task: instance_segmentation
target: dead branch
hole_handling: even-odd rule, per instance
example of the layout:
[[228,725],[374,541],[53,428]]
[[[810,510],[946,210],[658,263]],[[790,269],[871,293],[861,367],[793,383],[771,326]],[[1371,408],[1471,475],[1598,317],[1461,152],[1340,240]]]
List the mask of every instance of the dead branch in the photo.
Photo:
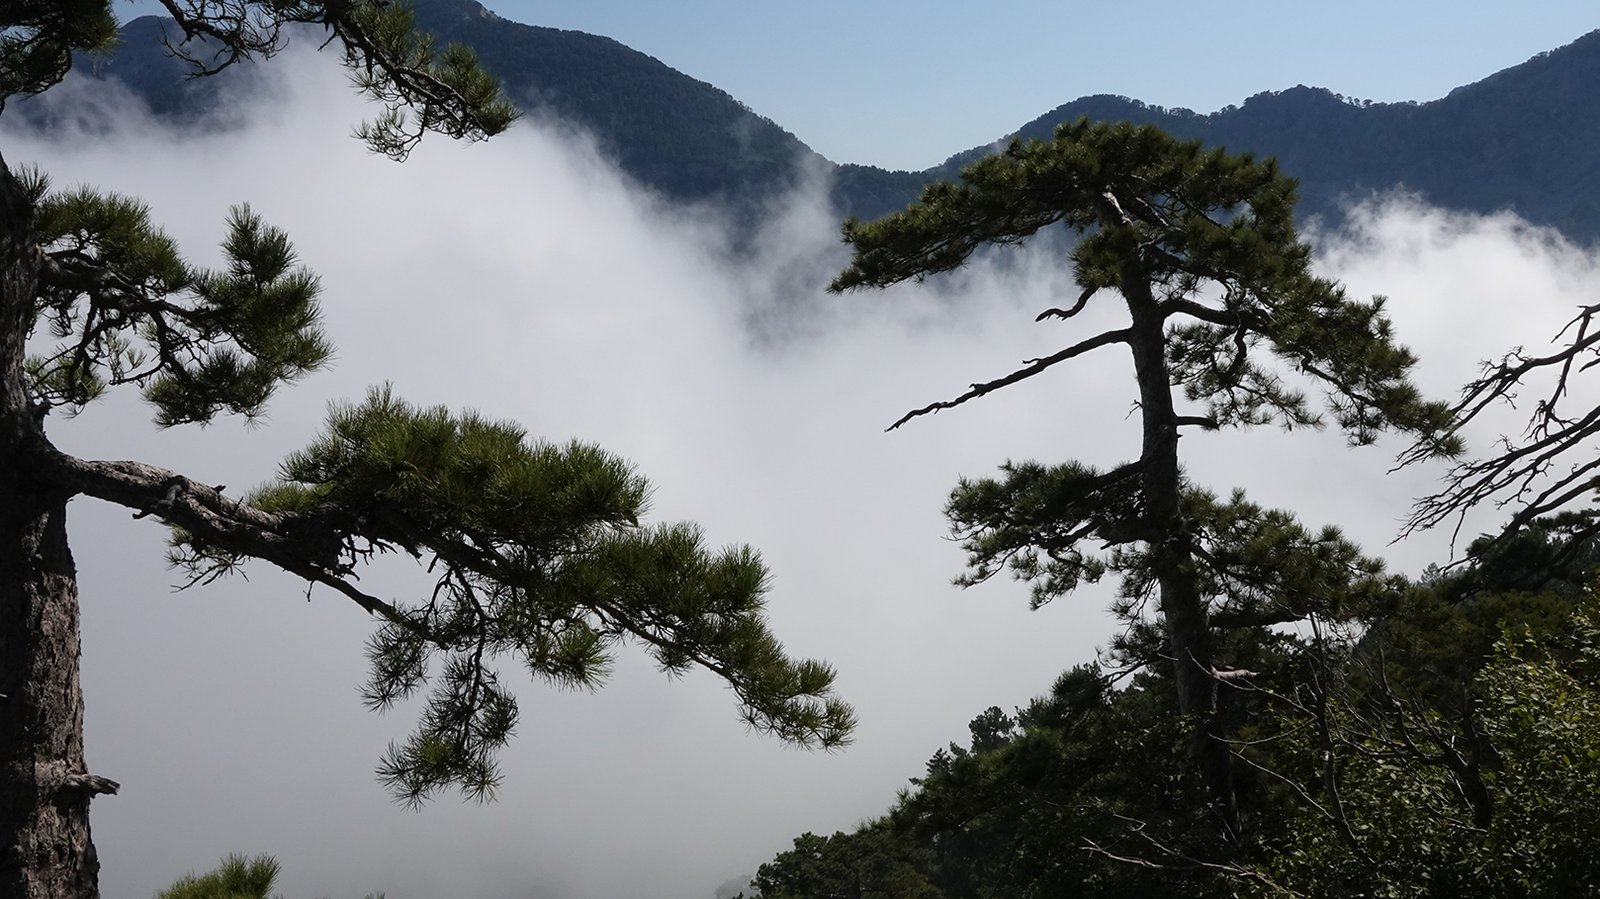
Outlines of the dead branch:
[[1001,378],[987,382],[974,384],[967,392],[952,400],[936,402],[907,413],[890,425],[886,430],[892,431],[916,417],[956,407],[1006,386],[1028,379],[1059,363],[1101,347],[1118,343],[1128,343],[1132,333],[1126,328],[1102,333],[1051,355],[1033,360],[1029,360],[1030,364]]

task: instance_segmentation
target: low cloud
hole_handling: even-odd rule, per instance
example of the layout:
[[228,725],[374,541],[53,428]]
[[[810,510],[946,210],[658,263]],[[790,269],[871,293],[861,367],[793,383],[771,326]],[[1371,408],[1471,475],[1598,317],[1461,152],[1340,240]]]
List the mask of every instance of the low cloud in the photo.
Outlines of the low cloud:
[[[774,571],[770,618],[793,653],[829,659],[862,720],[857,745],[839,754],[799,753],[745,731],[717,680],[697,673],[671,683],[631,655],[596,695],[522,688],[523,723],[507,754],[500,801],[482,808],[446,798],[416,815],[393,806],[369,772],[386,743],[409,732],[407,711],[374,717],[358,701],[367,618],[347,603],[256,565],[248,579],[172,594],[159,529],[87,500],[71,509],[84,607],[84,671],[90,768],[125,785],[94,808],[106,895],[145,895],[230,851],[273,852],[284,865],[285,896],[498,897],[660,896],[704,899],[808,830],[831,832],[883,811],[926,758],[987,705],[1019,706],[1110,636],[1103,590],[1029,614],[1023,587],[998,582],[962,593],[948,584],[963,564],[939,511],[957,476],[985,474],[1008,457],[1117,463],[1138,451],[1129,363],[1113,352],[885,435],[899,414],[1060,347],[1093,321],[1034,325],[1033,315],[1074,293],[1058,256],[1041,247],[1005,264],[980,263],[936,283],[837,297],[822,288],[846,258],[817,178],[779,207],[747,255],[732,256],[715,213],[671,207],[629,182],[568,127],[532,120],[481,146],[427,140],[405,166],[375,158],[347,135],[366,110],[325,58],[282,59],[232,112],[247,127],[176,135],[129,113],[67,141],[5,135],[6,162],[37,161],[63,186],[82,181],[141,197],[197,262],[211,261],[227,206],[244,200],[290,234],[324,283],[328,330],[339,347],[337,367],[283,393],[266,423],[156,432],[136,402],[115,399],[51,430],[62,447],[88,456],[143,459],[240,491],[262,480],[319,425],[325,405],[387,380],[410,401],[474,407],[554,440],[590,439],[632,460],[655,483],[654,517],[700,521],[714,542],[756,545]],[[1597,285],[1594,257],[1510,220],[1451,217],[1401,199],[1361,209],[1348,233],[1321,236],[1320,265],[1360,294],[1388,293],[1402,337],[1422,354],[1424,384],[1445,394],[1509,340],[1546,340]],[[1217,490],[1243,485],[1259,500],[1304,511],[1308,523],[1337,522],[1376,551],[1437,469],[1384,477],[1397,446],[1347,451],[1336,434],[1261,432],[1185,438],[1191,474]],[[385,567],[368,581],[403,599],[426,589],[417,573]],[[1405,571],[1439,559],[1444,545],[1430,536],[1390,551]]]

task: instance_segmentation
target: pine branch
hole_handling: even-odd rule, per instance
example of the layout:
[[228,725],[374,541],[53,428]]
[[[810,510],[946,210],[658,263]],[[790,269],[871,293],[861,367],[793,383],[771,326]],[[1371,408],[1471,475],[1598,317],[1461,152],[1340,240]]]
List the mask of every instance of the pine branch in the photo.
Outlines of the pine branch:
[[1045,310],[1038,314],[1035,319],[1036,323],[1047,318],[1058,318],[1064,320],[1074,317],[1084,309],[1090,299],[1098,290],[1098,286],[1091,286],[1082,290],[1078,299],[1073,306],[1067,309],[1053,308]]
[[[385,108],[376,120],[358,127],[357,134],[378,152],[402,161],[429,130],[459,139],[479,140],[504,131],[519,114],[468,48],[453,44],[444,49],[442,64],[436,57],[432,37],[416,30],[410,8],[381,0],[335,0],[319,3],[248,0],[160,0],[185,36],[175,44],[163,36],[168,52],[192,66],[191,77],[208,77],[240,62],[274,56],[288,43],[282,32],[289,25],[321,26],[329,33],[324,45],[338,41],[345,65],[359,89]],[[415,126],[406,125],[405,109],[417,111]],[[210,49],[209,56],[188,48],[191,41]]]
[[371,614],[425,637],[431,636],[394,606],[360,590],[349,580],[350,565],[341,559],[341,545],[328,523],[308,515],[266,512],[226,496],[217,488],[207,486],[174,472],[138,462],[82,460],[50,447],[41,447],[33,454],[40,470],[73,491],[136,510],[136,517],[154,516],[193,535],[198,542],[238,555],[265,560],[288,572],[336,590]]
[[1217,309],[1183,297],[1169,297],[1160,303],[1160,314],[1164,319],[1180,313],[1223,328],[1244,328],[1264,335],[1267,329],[1267,321],[1262,312],[1240,308]]

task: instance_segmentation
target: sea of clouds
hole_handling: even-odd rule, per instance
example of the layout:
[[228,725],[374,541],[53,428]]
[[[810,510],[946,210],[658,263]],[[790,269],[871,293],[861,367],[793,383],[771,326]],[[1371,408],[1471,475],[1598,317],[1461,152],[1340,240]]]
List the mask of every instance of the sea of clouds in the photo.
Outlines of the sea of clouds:
[[[369,773],[385,745],[409,732],[411,708],[371,715],[357,697],[369,619],[349,602],[258,565],[243,578],[179,593],[163,563],[163,529],[87,499],[70,510],[82,588],[87,735],[90,770],[123,782],[121,794],[95,800],[92,818],[106,896],[144,896],[229,852],[272,852],[284,865],[284,896],[643,897],[705,899],[727,878],[751,872],[805,830],[829,833],[883,812],[925,759],[988,705],[1020,706],[1111,635],[1103,587],[1030,614],[1023,586],[996,582],[963,592],[948,583],[963,564],[940,510],[958,476],[986,474],[1007,458],[1116,464],[1138,452],[1129,361],[1112,349],[962,408],[883,432],[902,413],[1057,349],[1116,316],[1113,304],[1068,323],[1033,323],[1034,314],[1077,294],[1048,246],[919,285],[834,297],[822,288],[847,258],[820,174],[774,208],[748,254],[729,253],[727,227],[713,210],[673,207],[624,179],[590,140],[561,123],[530,119],[484,145],[428,139],[403,166],[373,156],[348,134],[366,109],[327,59],[293,52],[238,89],[224,128],[178,134],[151,123],[127,97],[101,98],[90,128],[42,138],[7,128],[0,147],[8,164],[39,163],[61,187],[85,182],[141,198],[196,262],[213,262],[227,207],[244,201],[293,236],[304,262],[320,274],[336,365],[283,392],[265,421],[158,432],[133,397],[116,398],[50,430],[63,449],[90,457],[142,459],[239,492],[263,481],[317,429],[326,405],[388,381],[400,396],[519,420],[537,437],[592,440],[630,459],[654,482],[653,517],[700,521],[713,542],[756,545],[774,573],[769,617],[793,654],[827,658],[862,719],[855,746],[835,754],[801,752],[746,731],[720,682],[699,672],[672,682],[629,653],[601,692],[565,693],[522,683],[523,722],[506,755],[499,801],[482,807],[448,796],[415,814],[394,805]],[[1420,354],[1419,383],[1448,398],[1486,356],[1545,343],[1600,286],[1596,255],[1512,218],[1451,215],[1399,195],[1355,210],[1345,231],[1313,234],[1321,269],[1358,295],[1387,294],[1400,337]],[[1433,490],[1441,466],[1386,473],[1403,443],[1349,450],[1337,433],[1261,431],[1185,437],[1186,468],[1198,483],[1298,510],[1309,524],[1334,523],[1409,574],[1450,557],[1448,535],[1429,534],[1389,547],[1413,497]],[[385,565],[366,584],[399,599],[423,595],[425,575]],[[1479,449],[1514,413],[1474,434]],[[1469,521],[1468,534],[1494,526],[1492,511]]]

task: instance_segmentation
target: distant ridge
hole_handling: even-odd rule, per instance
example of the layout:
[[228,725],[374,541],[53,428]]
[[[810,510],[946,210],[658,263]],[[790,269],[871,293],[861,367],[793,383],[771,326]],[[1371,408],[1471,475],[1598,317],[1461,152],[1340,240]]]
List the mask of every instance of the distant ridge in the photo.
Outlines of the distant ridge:
[[[1020,137],[1047,137],[1056,124],[1086,115],[1095,119],[1147,121],[1180,136],[1277,157],[1284,170],[1302,180],[1302,213],[1336,217],[1340,200],[1403,187],[1442,207],[1484,213],[1509,209],[1536,224],[1555,226],[1577,241],[1590,242],[1600,236],[1600,65],[1600,30],[1427,103],[1369,103],[1346,99],[1326,89],[1303,86],[1253,95],[1241,104],[1207,115],[1149,106],[1127,98],[1100,96],[1074,100],[1020,127]],[[954,156],[940,171],[952,171],[979,151]]]
[[633,177],[675,199],[730,203],[749,195],[766,197],[793,185],[801,162],[827,163],[791,134],[716,87],[694,79],[612,39],[580,32],[526,25],[501,18],[473,0],[420,0],[414,3],[419,25],[436,35],[473,46],[488,69],[501,78],[510,96],[526,109],[547,111],[594,133],[604,149]]
[[[1536,224],[1552,226],[1585,244],[1600,236],[1600,48],[1600,30],[1427,103],[1371,103],[1348,100],[1326,89],[1302,86],[1260,93],[1212,114],[1150,106],[1129,98],[1103,95],[1075,99],[1016,129],[1022,138],[1047,137],[1057,124],[1081,117],[1153,123],[1177,135],[1272,157],[1302,182],[1301,215],[1338,219],[1342,201],[1402,187],[1443,208],[1483,213],[1509,209]],[[833,173],[833,199],[842,213],[870,219],[903,206],[931,179],[950,176],[989,147],[960,151],[940,166],[914,173],[829,162],[785,129],[716,88],[607,37],[512,22],[472,0],[414,0],[419,24],[442,38],[471,44],[523,108],[551,113],[593,133],[606,153],[637,181],[674,200],[720,204],[751,216],[810,170]],[[215,88],[210,80],[183,81],[179,65],[162,55],[160,18],[145,17],[126,24],[119,53],[95,66],[97,77],[120,80],[144,98],[158,115],[188,122],[206,109]],[[44,123],[52,117],[36,110],[24,113]]]

